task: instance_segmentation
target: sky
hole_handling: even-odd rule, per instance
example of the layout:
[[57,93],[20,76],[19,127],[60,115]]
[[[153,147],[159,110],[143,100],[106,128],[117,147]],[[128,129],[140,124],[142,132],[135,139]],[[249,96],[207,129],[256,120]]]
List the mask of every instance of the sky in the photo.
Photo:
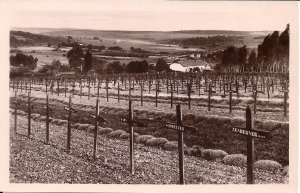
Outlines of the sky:
[[58,28],[73,28],[88,29],[111,30],[155,31],[195,30],[226,30],[249,31],[270,31],[277,30],[282,31],[291,20],[296,19],[295,16],[297,6],[296,2],[284,2],[280,1],[270,2],[256,2],[250,1],[246,2],[228,1],[215,1],[211,2],[197,1],[177,1],[147,0],[143,1],[131,0],[112,0],[108,1],[98,0],[12,0],[8,1],[3,0],[3,4],[7,7],[9,17],[7,21],[9,26],[14,27],[31,27]]

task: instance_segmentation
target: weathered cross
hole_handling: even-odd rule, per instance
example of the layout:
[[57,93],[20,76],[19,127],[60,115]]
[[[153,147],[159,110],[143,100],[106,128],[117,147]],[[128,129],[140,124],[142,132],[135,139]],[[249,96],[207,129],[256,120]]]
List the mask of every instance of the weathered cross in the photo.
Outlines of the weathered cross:
[[134,173],[134,131],[133,126],[142,127],[146,127],[146,124],[143,123],[138,121],[133,120],[133,114],[132,101],[129,101],[129,114],[128,118],[124,117],[120,118],[120,121],[128,124],[129,126],[130,136],[129,140],[130,144],[130,170],[133,175]]
[[179,161],[179,178],[180,184],[184,184],[184,148],[183,143],[184,145],[183,138],[183,132],[188,131],[192,132],[196,132],[197,129],[194,127],[188,126],[184,126],[182,122],[182,114],[180,104],[176,105],[176,115],[177,119],[176,124],[172,123],[167,123],[166,122],[165,127],[170,129],[177,130],[178,132],[178,143]]
[[254,184],[254,175],[253,171],[254,157],[254,138],[259,138],[266,139],[270,138],[270,132],[253,129],[253,120],[252,111],[249,106],[247,106],[246,111],[246,128],[241,127],[237,127],[235,126],[231,128],[231,131],[234,133],[245,135],[247,136],[246,141],[247,139],[247,184]]
[[71,115],[72,113],[76,113],[77,112],[73,107],[72,109],[72,105],[71,94],[69,97],[69,104],[68,106],[64,106],[64,110],[68,111],[68,124],[67,139],[67,152],[70,152],[70,148],[71,134]]
[[49,121],[50,123],[49,116],[49,111],[53,111],[54,110],[50,107],[49,106],[49,97],[47,93],[46,98],[46,106],[43,108],[46,109],[46,144],[49,144]]

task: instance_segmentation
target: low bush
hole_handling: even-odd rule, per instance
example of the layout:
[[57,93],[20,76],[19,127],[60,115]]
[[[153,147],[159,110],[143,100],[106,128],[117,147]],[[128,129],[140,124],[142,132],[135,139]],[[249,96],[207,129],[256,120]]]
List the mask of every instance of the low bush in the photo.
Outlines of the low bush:
[[[40,121],[46,121],[46,116],[41,116],[37,119]],[[61,124],[60,120],[61,121],[60,119],[59,122],[56,124]]]
[[186,151],[186,153],[187,155],[200,157],[202,156],[202,152],[204,149],[203,147],[196,145],[195,144],[192,148],[188,148]]
[[263,122],[262,125],[263,129],[267,130],[271,130],[277,127],[280,127],[280,123],[279,122],[268,120],[270,121]]
[[82,130],[87,130],[87,128],[91,125],[87,124],[79,124],[77,128],[77,129]]
[[86,129],[87,132],[93,132],[95,128],[95,126],[93,125],[89,125]]
[[117,130],[110,132],[109,136],[115,138],[121,137],[120,136],[121,134],[125,134],[126,132],[123,130]]
[[128,133],[122,133],[120,136],[121,139],[128,139],[130,136],[130,134]]
[[241,117],[234,117],[231,121],[232,125],[244,125],[245,123],[245,118]]
[[190,113],[185,115],[184,114],[183,119],[184,121],[191,120],[195,120],[196,115]]
[[152,138],[146,141],[146,145],[153,147],[162,147],[168,142],[170,142],[165,138]]
[[289,166],[285,166],[284,168],[283,166],[282,174],[285,176],[289,176]]
[[178,142],[176,141],[171,141],[166,143],[165,142],[163,149],[164,149],[168,151],[174,151],[178,150]]
[[216,149],[206,149],[202,151],[202,156],[204,159],[214,161],[218,159],[222,159],[227,155],[228,155],[225,151]]
[[152,138],[155,138],[151,135],[139,135],[141,136],[137,136],[135,139],[137,143],[140,143],[145,144],[147,141],[148,140]]
[[229,165],[242,167],[246,164],[247,160],[247,157],[241,154],[230,154],[232,155],[228,155],[223,158],[223,160],[224,164]]
[[113,131],[111,128],[100,128],[98,131],[98,132],[100,135],[109,133]]
[[275,172],[281,169],[282,168],[281,164],[278,163],[278,162],[271,160],[260,160],[254,163],[254,168],[256,169],[263,170],[267,170]]
[[77,129],[80,124],[81,123],[75,123],[74,125],[73,123],[73,128]]

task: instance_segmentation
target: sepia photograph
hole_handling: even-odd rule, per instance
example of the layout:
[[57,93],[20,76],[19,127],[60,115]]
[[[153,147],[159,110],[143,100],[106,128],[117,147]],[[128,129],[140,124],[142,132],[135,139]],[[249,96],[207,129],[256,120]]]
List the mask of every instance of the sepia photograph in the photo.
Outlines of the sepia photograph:
[[[66,185],[78,193],[77,185],[127,185],[172,185],[173,190],[195,192],[209,185],[215,185],[216,192],[223,192],[220,185],[245,185],[249,192],[256,185],[273,185],[283,192],[282,186],[290,190],[296,190],[297,157],[297,107],[298,39],[298,4],[294,2],[188,1],[152,1],[54,0],[16,0],[1,2],[3,13],[7,17],[2,35],[7,41],[2,50],[8,54],[0,58],[7,71],[1,72],[7,83],[4,88],[6,95],[0,95],[7,103],[0,112],[6,114],[4,142],[7,152],[3,151],[4,163],[0,170],[8,172],[3,191],[25,191],[20,186],[31,187],[49,185]],[[162,186],[147,186],[144,191],[136,188],[139,192],[150,192]],[[48,191],[52,188],[39,190]],[[125,188],[118,191],[130,190]]]

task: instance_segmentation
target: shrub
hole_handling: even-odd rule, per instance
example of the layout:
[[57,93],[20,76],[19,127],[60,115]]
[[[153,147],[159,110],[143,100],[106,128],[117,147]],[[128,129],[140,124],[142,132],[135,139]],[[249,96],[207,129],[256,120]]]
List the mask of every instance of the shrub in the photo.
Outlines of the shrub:
[[203,147],[196,145],[195,144],[192,148],[188,148],[186,151],[186,153],[187,155],[200,157],[202,156],[202,152],[204,149]]
[[120,136],[121,139],[128,139],[130,136],[130,134],[128,133],[122,133]]
[[285,176],[289,176],[289,166],[285,166],[284,168],[283,166],[282,174]]
[[213,161],[215,160],[224,158],[227,154],[225,151],[221,150],[210,149],[206,149],[202,151],[202,157],[206,159],[207,160],[213,160]]
[[80,124],[81,123],[75,123],[74,125],[73,123],[73,128],[77,129]]
[[124,130],[116,130],[114,131],[109,134],[111,136],[109,137],[117,138],[121,136],[119,135],[126,133]]
[[58,124],[60,125],[64,125],[68,124],[68,121],[66,120],[59,120]]
[[[41,116],[37,119],[40,121],[46,121],[46,116]],[[58,124],[60,124],[60,121],[62,120],[59,120]]]
[[195,123],[203,121],[204,117],[200,115],[196,115],[198,116],[195,116],[194,121]]
[[275,128],[281,125],[280,124],[279,122],[271,121],[266,121],[268,122],[263,122],[262,125],[263,129],[268,130],[274,129]]
[[163,147],[167,142],[170,142],[165,138],[150,138],[152,139],[148,139],[146,142],[146,145],[151,146],[159,147]]
[[176,141],[171,141],[169,142],[168,142],[164,144],[164,148],[162,148],[168,151],[174,151],[178,150],[178,142]]
[[246,164],[247,160],[247,157],[241,154],[230,154],[232,155],[228,155],[223,158],[223,160],[224,164],[229,165],[242,167]]
[[197,117],[193,114],[189,114],[191,113],[187,114],[184,116],[183,115],[183,120],[195,120],[195,117]]
[[231,121],[232,124],[235,125],[244,125],[245,123],[245,119],[242,117],[234,117]]
[[81,130],[85,130],[91,125],[87,124],[79,124],[77,128],[77,129]]
[[262,170],[277,171],[281,169],[282,168],[281,164],[278,163],[278,162],[271,160],[260,160],[254,163],[254,168],[257,169]]
[[56,123],[60,120],[56,119],[53,119],[51,122],[54,124],[58,124]]
[[98,132],[100,135],[109,133],[113,131],[111,128],[102,128],[98,130]]
[[34,120],[41,116],[42,115],[36,114],[31,114],[32,119],[34,119]]
[[173,118],[174,116],[176,120],[176,114],[174,113],[168,113],[163,116],[167,119],[169,119],[173,120]]
[[135,139],[137,143],[140,143],[145,144],[147,141],[148,140],[152,138],[155,138],[151,135],[139,135],[141,136],[137,136]]
[[95,126],[93,125],[89,125],[86,129],[87,132],[93,132],[95,128]]

